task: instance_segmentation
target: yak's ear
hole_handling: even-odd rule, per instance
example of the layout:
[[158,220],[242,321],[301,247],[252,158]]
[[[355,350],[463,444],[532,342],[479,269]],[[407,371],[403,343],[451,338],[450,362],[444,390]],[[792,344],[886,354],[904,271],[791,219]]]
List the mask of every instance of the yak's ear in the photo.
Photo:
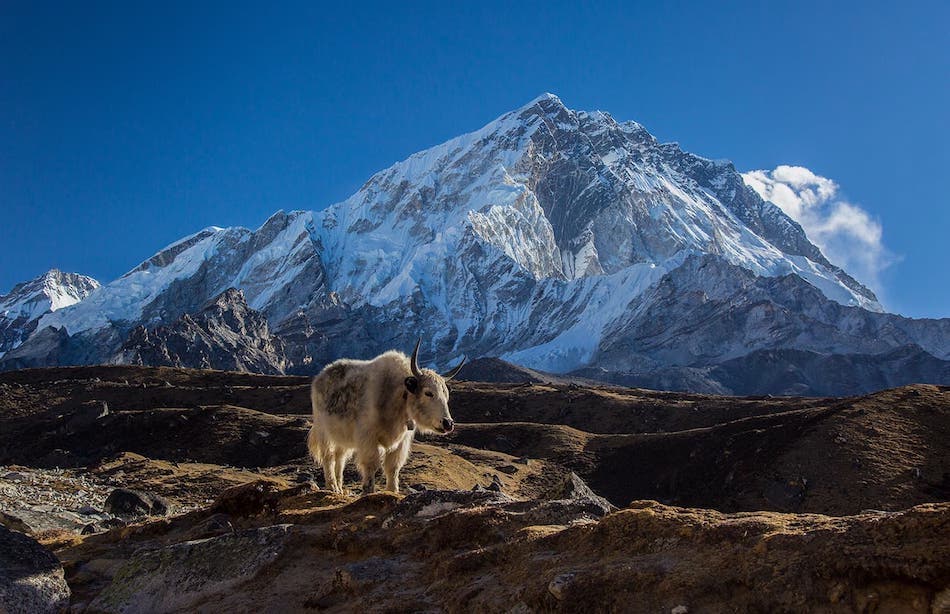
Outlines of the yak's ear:
[[411,393],[415,394],[417,392],[419,385],[418,379],[414,376],[410,376],[405,379],[405,386],[407,390]]

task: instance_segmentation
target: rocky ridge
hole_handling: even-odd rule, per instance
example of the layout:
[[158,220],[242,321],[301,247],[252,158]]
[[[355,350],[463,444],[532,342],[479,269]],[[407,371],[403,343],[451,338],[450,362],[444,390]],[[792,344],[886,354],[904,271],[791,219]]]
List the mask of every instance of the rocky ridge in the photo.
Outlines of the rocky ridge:
[[141,326],[134,328],[117,354],[109,360],[114,364],[189,367],[273,374],[282,374],[288,365],[283,341],[270,333],[267,321],[262,314],[249,308],[242,292],[230,287],[206,305],[194,315],[185,314],[172,324],[151,329]]

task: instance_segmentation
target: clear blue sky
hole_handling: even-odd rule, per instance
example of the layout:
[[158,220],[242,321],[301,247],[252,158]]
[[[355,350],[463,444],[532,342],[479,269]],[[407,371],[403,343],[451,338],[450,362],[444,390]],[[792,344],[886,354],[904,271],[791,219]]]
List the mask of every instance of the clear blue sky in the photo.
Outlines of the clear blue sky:
[[445,2],[359,3],[347,8],[316,7],[316,3],[157,3],[3,2],[0,6],[0,292],[53,266],[110,281],[169,243],[207,225],[256,227],[277,209],[318,209],[349,196],[374,172],[419,150],[473,129],[549,90],[574,109],[605,109],[618,119],[636,119],[660,139],[678,141],[690,152],[733,160],[741,171],[795,163],[836,181],[847,196],[882,222],[885,245],[901,259],[882,275],[883,292],[888,308],[911,316],[950,316],[950,124],[950,1],[923,2],[600,3],[598,8],[581,8],[574,2],[474,3],[462,9]]

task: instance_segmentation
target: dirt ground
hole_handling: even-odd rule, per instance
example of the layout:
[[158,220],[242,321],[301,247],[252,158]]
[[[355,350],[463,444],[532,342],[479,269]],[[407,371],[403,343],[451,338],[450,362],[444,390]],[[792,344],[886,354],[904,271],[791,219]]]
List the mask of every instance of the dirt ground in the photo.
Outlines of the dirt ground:
[[[561,383],[497,384],[453,381],[450,404],[459,427],[451,435],[419,437],[402,477],[408,492],[360,497],[357,475],[348,469],[345,497],[321,491],[322,475],[306,455],[305,439],[310,413],[307,378],[141,367],[81,367],[0,373],[0,521],[56,519],[33,532],[63,560],[76,611],[128,611],[129,596],[158,610],[251,611],[280,596],[289,611],[396,611],[669,611],[683,604],[691,611],[942,611],[950,596],[950,388],[920,384],[853,398],[722,397]],[[122,522],[81,535],[85,515],[101,512],[105,495],[119,486],[164,496],[174,508],[171,517]],[[602,518],[556,494],[573,472],[621,510]],[[203,566],[204,540],[218,548],[259,552],[225,579]],[[203,589],[170,594],[161,586],[197,584]],[[177,577],[176,556],[194,566],[189,577]],[[145,577],[164,577],[165,584],[147,583]]]
[[[451,409],[460,427],[448,437],[422,437],[405,476],[430,486],[471,486],[479,480],[522,484],[521,476],[575,471],[617,506],[645,498],[670,504],[733,511],[759,510],[851,514],[867,509],[898,510],[917,504],[950,500],[950,388],[927,385],[911,386],[860,397],[840,399],[785,398],[734,398],[591,386],[457,382],[452,385]],[[0,465],[18,464],[41,467],[90,467],[126,452],[169,463],[253,470],[258,473],[321,481],[306,457],[304,438],[309,425],[308,379],[165,368],[85,367],[0,373]]]

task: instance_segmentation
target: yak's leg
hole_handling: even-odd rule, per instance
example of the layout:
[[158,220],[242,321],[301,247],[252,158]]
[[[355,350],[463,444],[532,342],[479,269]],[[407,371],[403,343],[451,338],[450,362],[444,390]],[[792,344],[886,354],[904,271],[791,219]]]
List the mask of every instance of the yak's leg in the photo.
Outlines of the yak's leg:
[[335,456],[335,475],[336,483],[338,487],[337,492],[342,494],[345,492],[344,485],[344,469],[351,455],[351,452],[346,450],[338,449]]
[[380,466],[380,450],[378,446],[374,445],[360,449],[357,453],[357,463],[362,479],[362,495],[371,493],[375,491],[375,476]]
[[406,461],[410,451],[412,440],[412,435],[408,433],[403,439],[395,448],[388,450],[384,459],[383,464],[386,480],[386,490],[394,492],[399,492],[399,472]]
[[336,491],[334,466],[333,462],[334,458],[334,451],[331,445],[325,440],[324,435],[317,427],[315,423],[308,434],[307,442],[309,451],[315,463],[322,467],[324,475],[325,487],[327,490]]
[[326,449],[322,455],[321,462],[324,474],[325,484],[325,488],[333,492],[339,492],[341,485],[337,483],[336,466],[336,452],[332,449]]

